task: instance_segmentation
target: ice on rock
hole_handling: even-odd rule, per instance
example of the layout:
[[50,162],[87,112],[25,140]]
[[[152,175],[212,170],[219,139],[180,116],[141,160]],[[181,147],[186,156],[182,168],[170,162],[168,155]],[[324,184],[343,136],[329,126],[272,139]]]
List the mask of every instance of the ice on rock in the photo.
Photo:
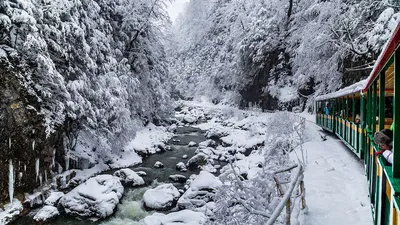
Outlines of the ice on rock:
[[122,196],[124,189],[121,183],[119,178],[111,175],[99,175],[92,178],[81,184],[75,188],[70,192],[60,199],[59,205],[62,206],[67,214],[72,215],[84,217],[92,217],[105,218],[111,215],[115,210],[118,203]]
[[146,207],[153,209],[160,210],[168,210],[172,208],[176,203],[176,202],[180,196],[178,189],[171,184],[162,184],[153,189],[150,189],[145,192],[143,196],[143,200]]
[[130,169],[126,168],[127,169],[122,169],[115,172],[114,175],[115,176],[120,178],[121,182],[124,186],[137,186],[142,185],[145,183],[142,177],[141,177],[134,171]]
[[150,216],[147,216],[144,220],[144,225],[171,225],[175,224],[184,225],[202,225],[206,223],[207,218],[204,214],[200,212],[196,212],[189,210],[183,210],[181,211],[175,212],[167,214],[167,215],[159,213],[155,213]]
[[54,218],[60,214],[57,208],[53,206],[47,205],[45,206],[39,210],[33,218],[36,221],[46,221],[50,220]]

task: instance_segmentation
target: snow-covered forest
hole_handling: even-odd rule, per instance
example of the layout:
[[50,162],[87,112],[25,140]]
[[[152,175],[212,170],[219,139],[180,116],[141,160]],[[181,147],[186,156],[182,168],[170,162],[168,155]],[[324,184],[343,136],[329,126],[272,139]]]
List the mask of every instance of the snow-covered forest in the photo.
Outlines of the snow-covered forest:
[[[400,3],[396,0],[284,0],[189,0],[176,20],[172,22],[166,10],[174,0],[0,0],[0,150],[0,224],[16,219],[23,208],[35,208],[45,205],[40,211],[32,211],[38,221],[58,216],[57,206],[70,216],[105,218],[114,214],[118,204],[117,221],[105,221],[117,225],[125,207],[136,207],[140,215],[134,220],[149,225],[193,217],[197,224],[243,224],[247,222],[258,224],[270,217],[283,195],[278,195],[273,187],[278,178],[285,181],[282,189],[287,189],[293,174],[287,171],[277,175],[273,172],[294,166],[289,153],[304,141],[298,118],[292,114],[262,114],[262,110],[306,111],[311,108],[314,96],[331,92],[360,80],[368,76],[376,59],[393,30],[400,21]],[[152,163],[151,169],[164,168],[162,162],[153,163],[151,157],[157,158],[159,152],[177,151],[184,147],[187,152],[185,162],[176,163],[177,155],[171,156],[174,171],[179,170],[180,174],[161,175],[173,181],[187,180],[186,184],[178,189],[150,171],[114,170]],[[149,217],[143,208],[155,210],[171,210],[178,214],[167,216],[156,213]],[[83,201],[103,202],[95,206],[78,209]],[[151,195],[162,195],[167,202],[160,202]],[[129,188],[146,185],[139,191],[127,190],[127,183]],[[207,102],[207,106],[197,105],[191,100]],[[296,165],[305,163],[303,156],[297,158]],[[195,132],[193,143],[184,141]],[[81,185],[87,185],[98,188],[95,192]],[[285,215],[281,215],[276,221],[284,223]],[[149,172],[148,180],[141,178]],[[209,107],[208,102],[219,105]],[[236,200],[237,194],[245,197]],[[101,196],[107,192],[108,199]]]
[[[212,0],[210,1],[190,1],[184,14],[179,17],[172,32],[173,39],[169,52],[171,67],[171,74],[174,78],[174,90],[186,98],[199,98],[199,96],[206,96],[213,101],[239,104],[244,107],[255,105],[268,109],[290,109],[306,101],[307,97],[334,91],[344,85],[348,85],[368,76],[374,61],[399,20],[399,1],[390,1],[358,0],[354,1],[338,0],[327,1],[309,0],[289,0],[285,1],[275,0],[264,1],[224,0]],[[312,97],[303,105],[310,106]]]

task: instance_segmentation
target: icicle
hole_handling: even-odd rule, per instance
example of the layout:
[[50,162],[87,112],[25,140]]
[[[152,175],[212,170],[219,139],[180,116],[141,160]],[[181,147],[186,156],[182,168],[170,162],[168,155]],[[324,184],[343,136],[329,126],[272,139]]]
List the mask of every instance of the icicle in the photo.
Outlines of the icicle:
[[56,150],[54,148],[53,152],[52,163],[52,167],[56,166],[55,165],[55,154]]
[[21,172],[19,172],[18,179],[18,183],[21,183],[23,175],[23,173]]
[[60,175],[63,171],[63,170],[62,166],[58,163],[57,162],[58,168],[58,172]]
[[12,161],[10,158],[9,165],[9,191],[10,203],[14,202],[13,201],[14,189],[14,170]]
[[38,181],[39,169],[39,165],[40,161],[39,163],[39,158],[37,158],[35,164],[36,178],[36,183]]
[[35,141],[33,141],[32,144],[32,149],[34,152],[35,146]]
[[66,186],[66,178],[67,177],[63,176],[61,178],[61,188],[65,188]]
[[12,142],[11,138],[9,138],[9,147],[11,150],[11,146]]
[[47,183],[48,179],[47,174],[47,170],[44,171],[45,177],[45,183]]
[[24,172],[26,172],[26,164],[24,164]]
[[40,186],[42,186],[42,182],[43,178],[42,179],[42,174],[39,174],[39,178]]
[[69,162],[70,160],[69,156],[65,156],[65,170],[69,170]]

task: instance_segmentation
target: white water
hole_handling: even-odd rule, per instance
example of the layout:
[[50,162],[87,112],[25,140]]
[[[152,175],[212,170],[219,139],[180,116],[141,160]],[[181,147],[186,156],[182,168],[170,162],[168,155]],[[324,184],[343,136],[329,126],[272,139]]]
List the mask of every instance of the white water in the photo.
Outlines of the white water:
[[9,165],[9,189],[10,203],[14,202],[13,201],[14,189],[14,172],[13,163],[11,159],[10,158]]
[[36,179],[36,181],[38,181],[39,171],[40,161],[39,163],[39,158],[37,158],[35,164]]
[[36,149],[35,148],[35,141],[33,141],[32,144],[32,150]]
[[9,138],[9,148],[11,148],[11,144],[12,144],[11,138]]
[[148,186],[143,188],[129,190],[125,195],[122,203],[118,205],[118,210],[115,215],[114,218],[106,222],[101,223],[100,225],[119,225],[123,224],[136,225],[142,224],[139,221],[143,219],[147,216],[153,213],[152,212],[148,212],[143,209],[143,204],[141,200],[145,191],[148,190]]

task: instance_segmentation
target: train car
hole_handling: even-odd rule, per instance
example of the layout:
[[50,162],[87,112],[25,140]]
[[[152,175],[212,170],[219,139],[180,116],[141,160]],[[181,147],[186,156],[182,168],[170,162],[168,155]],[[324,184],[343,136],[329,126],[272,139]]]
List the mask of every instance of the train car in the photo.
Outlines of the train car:
[[[316,123],[324,129],[334,134],[338,137],[364,162],[366,174],[368,181],[372,213],[373,213],[374,224],[379,225],[400,225],[400,120],[400,97],[396,98],[395,95],[400,96],[400,24],[398,24],[377,60],[372,72],[368,78],[336,92],[321,96],[318,96],[315,100],[316,116]],[[380,147],[374,141],[374,132],[384,129],[393,129],[393,164],[391,164],[381,155],[375,156],[374,152],[378,152]]]

